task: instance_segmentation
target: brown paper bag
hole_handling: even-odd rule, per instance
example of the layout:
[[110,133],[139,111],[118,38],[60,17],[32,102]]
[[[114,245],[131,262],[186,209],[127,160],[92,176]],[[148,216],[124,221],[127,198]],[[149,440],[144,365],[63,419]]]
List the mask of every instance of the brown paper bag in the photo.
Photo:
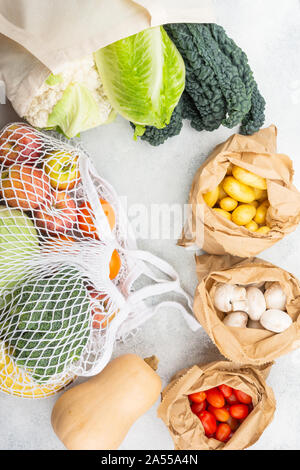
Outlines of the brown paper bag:
[[[295,230],[300,220],[300,194],[292,184],[293,172],[292,162],[288,156],[276,153],[276,142],[277,130],[275,126],[271,126],[251,136],[233,135],[224,143],[217,146],[210,156],[198,170],[194,178],[191,189],[189,199],[191,210],[181,239],[178,243],[183,246],[190,246],[196,244],[205,251],[212,254],[223,254],[228,253],[242,257],[251,257],[263,251],[282,239],[285,235]],[[257,234],[249,231],[244,227],[240,227],[212,211],[205,203],[202,195],[215,188],[224,178],[230,164],[234,164],[259,175],[267,179],[268,198],[270,202],[270,207],[267,214],[267,224],[272,230],[267,235]]]
[[[237,363],[247,363],[255,365],[266,363],[272,361],[280,356],[300,347],[300,283],[292,274],[266,261],[257,258],[243,260],[229,256],[201,255],[196,260],[199,283],[196,290],[194,302],[194,314],[223,355],[227,358]],[[287,311],[293,320],[293,324],[285,331],[279,334],[268,331],[248,328],[236,328],[225,326],[222,321],[225,315],[215,308],[212,300],[217,283],[228,283],[241,285],[258,284],[268,281],[278,281],[287,295]]]
[[[170,383],[162,392],[162,401],[158,409],[158,415],[165,423],[168,428],[174,443],[176,450],[242,450],[252,445],[258,440],[265,429],[271,423],[276,407],[276,403],[272,389],[266,385],[265,380],[272,364],[262,367],[255,368],[248,365],[241,366],[228,362],[215,362],[207,365],[197,365],[179,372],[174,376]],[[225,384],[251,395],[253,401],[254,409],[245,420],[227,443],[222,443],[212,438],[207,438],[200,420],[191,410],[188,395],[195,392],[208,390],[221,384]]]
[[80,59],[111,43],[139,32],[147,28],[167,23],[186,22],[214,22],[214,11],[212,0],[187,0],[183,2],[179,0],[55,0],[48,1],[34,0],[0,0],[0,77],[5,83],[7,95],[17,113],[22,117],[26,114],[32,100],[44,81],[51,72],[56,73],[59,68],[68,62]]

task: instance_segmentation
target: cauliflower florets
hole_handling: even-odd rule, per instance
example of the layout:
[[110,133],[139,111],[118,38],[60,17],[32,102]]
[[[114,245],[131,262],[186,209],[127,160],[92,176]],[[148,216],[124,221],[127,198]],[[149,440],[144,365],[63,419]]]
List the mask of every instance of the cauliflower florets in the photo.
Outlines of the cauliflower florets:
[[43,128],[47,127],[48,119],[55,105],[59,102],[68,86],[72,83],[80,83],[89,89],[99,106],[99,117],[103,123],[107,121],[112,109],[107,97],[104,92],[102,83],[92,55],[82,59],[67,63],[59,70],[57,70],[53,81],[47,80],[45,81],[32,101],[28,110],[25,116],[26,120],[32,125],[39,128]]

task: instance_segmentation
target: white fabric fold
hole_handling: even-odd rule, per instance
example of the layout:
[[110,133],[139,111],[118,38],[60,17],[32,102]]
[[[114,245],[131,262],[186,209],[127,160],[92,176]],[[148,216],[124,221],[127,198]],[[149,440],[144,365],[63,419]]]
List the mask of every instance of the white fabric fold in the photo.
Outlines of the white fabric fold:
[[87,56],[100,48],[152,26],[174,22],[214,22],[214,14],[211,0],[132,0],[49,0],[45,1],[33,0],[0,0],[0,76],[5,82],[7,95],[17,113],[22,117],[26,114],[32,100],[49,74],[54,72],[66,63]]

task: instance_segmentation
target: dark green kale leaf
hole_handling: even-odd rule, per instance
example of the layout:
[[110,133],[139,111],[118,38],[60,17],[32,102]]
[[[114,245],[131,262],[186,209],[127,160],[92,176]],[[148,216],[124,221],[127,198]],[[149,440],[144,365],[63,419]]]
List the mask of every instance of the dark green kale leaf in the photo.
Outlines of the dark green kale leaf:
[[[193,37],[190,32],[187,24],[171,24],[165,26],[165,28],[181,54],[185,63],[186,69],[186,82],[185,91],[194,103],[194,106],[198,112],[199,116],[197,120],[199,125],[193,125],[198,131],[205,130],[213,131],[218,128],[222,123],[226,116],[226,102],[220,89],[214,72],[210,65],[205,63],[204,59],[199,53],[195,46]],[[186,117],[189,119],[188,112]],[[193,120],[196,120],[195,115]]]
[[169,24],[163,26],[181,54],[185,63],[186,71],[186,83],[185,90],[175,111],[174,119],[163,129],[147,127],[145,133],[141,138],[153,145],[160,145],[168,138],[179,133],[182,126],[182,119],[188,119],[192,127],[199,131],[205,130],[212,131],[223,125],[231,128],[241,123],[241,134],[252,134],[260,129],[264,122],[265,102],[259,91],[246,55],[227,34],[221,26],[214,24]]
[[224,54],[212,36],[209,27],[204,24],[188,24],[187,27],[191,35],[194,46],[198,52],[199,56],[203,57],[204,66],[208,66],[213,70],[218,86],[221,91],[226,102],[227,113],[223,123],[224,126],[231,128],[239,124],[245,115],[249,112],[251,105],[251,98],[247,93],[245,85],[239,75],[237,67],[233,64],[228,56]]
[[83,278],[76,268],[69,266],[64,266],[59,268],[50,276],[43,275],[35,278],[29,278],[15,287],[6,299],[5,306],[1,313],[2,327],[0,331],[0,340],[4,342],[14,359],[17,365],[26,368],[37,383],[47,382],[54,375],[61,373],[74,361],[79,358],[90,336],[90,302]]
[[[146,129],[144,133],[140,138],[154,146],[158,146],[162,144],[169,138],[180,134],[183,125],[182,118],[182,97],[178,104],[174,110],[169,124],[162,129],[158,129],[153,126],[146,126]],[[132,123],[129,124],[135,129],[135,125]]]
[[266,103],[259,91],[257,84],[254,79],[253,73],[249,65],[247,56],[244,51],[236,45],[234,41],[226,35],[224,28],[215,24],[210,24],[209,27],[212,35],[218,44],[223,53],[228,56],[233,64],[237,67],[239,74],[245,85],[247,93],[251,100],[251,109],[243,119],[240,131],[243,134],[250,135],[258,131],[263,126],[265,119],[265,107]]
[[251,102],[252,106],[249,112],[242,121],[242,125],[240,129],[240,133],[244,135],[251,135],[258,131],[263,125],[265,121],[265,108],[266,104],[265,100],[260,93],[256,84],[255,85],[252,94]]

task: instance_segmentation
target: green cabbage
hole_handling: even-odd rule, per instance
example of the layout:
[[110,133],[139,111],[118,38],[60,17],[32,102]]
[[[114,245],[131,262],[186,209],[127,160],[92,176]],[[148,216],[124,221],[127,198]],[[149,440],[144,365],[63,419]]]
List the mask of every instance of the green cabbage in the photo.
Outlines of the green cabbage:
[[48,122],[47,124],[49,128],[59,127],[66,136],[70,138],[77,136],[81,132],[97,126],[103,124],[103,118],[99,110],[99,105],[92,93],[87,87],[79,83],[71,83],[66,89],[61,99],[57,102],[48,118]]
[[31,269],[30,264],[33,254],[39,253],[39,243],[37,233],[33,223],[28,216],[16,209],[8,209],[4,206],[0,206],[0,288],[11,288]]
[[10,292],[5,296],[1,314],[0,340],[4,342],[14,359],[16,365],[28,370],[35,382],[42,384],[50,380],[53,376],[64,372],[72,362],[79,359],[90,337],[90,298],[85,286],[85,281],[78,270],[73,266],[63,265],[55,270],[53,274],[42,272],[38,279],[35,275],[22,281]]
[[114,109],[128,120],[136,124],[136,135],[143,135],[146,126],[154,126],[160,129],[169,124],[174,109],[178,103],[185,86],[185,68],[183,60],[179,52],[162,27],[154,27],[114,43],[97,51],[94,55],[95,61],[106,93]]

